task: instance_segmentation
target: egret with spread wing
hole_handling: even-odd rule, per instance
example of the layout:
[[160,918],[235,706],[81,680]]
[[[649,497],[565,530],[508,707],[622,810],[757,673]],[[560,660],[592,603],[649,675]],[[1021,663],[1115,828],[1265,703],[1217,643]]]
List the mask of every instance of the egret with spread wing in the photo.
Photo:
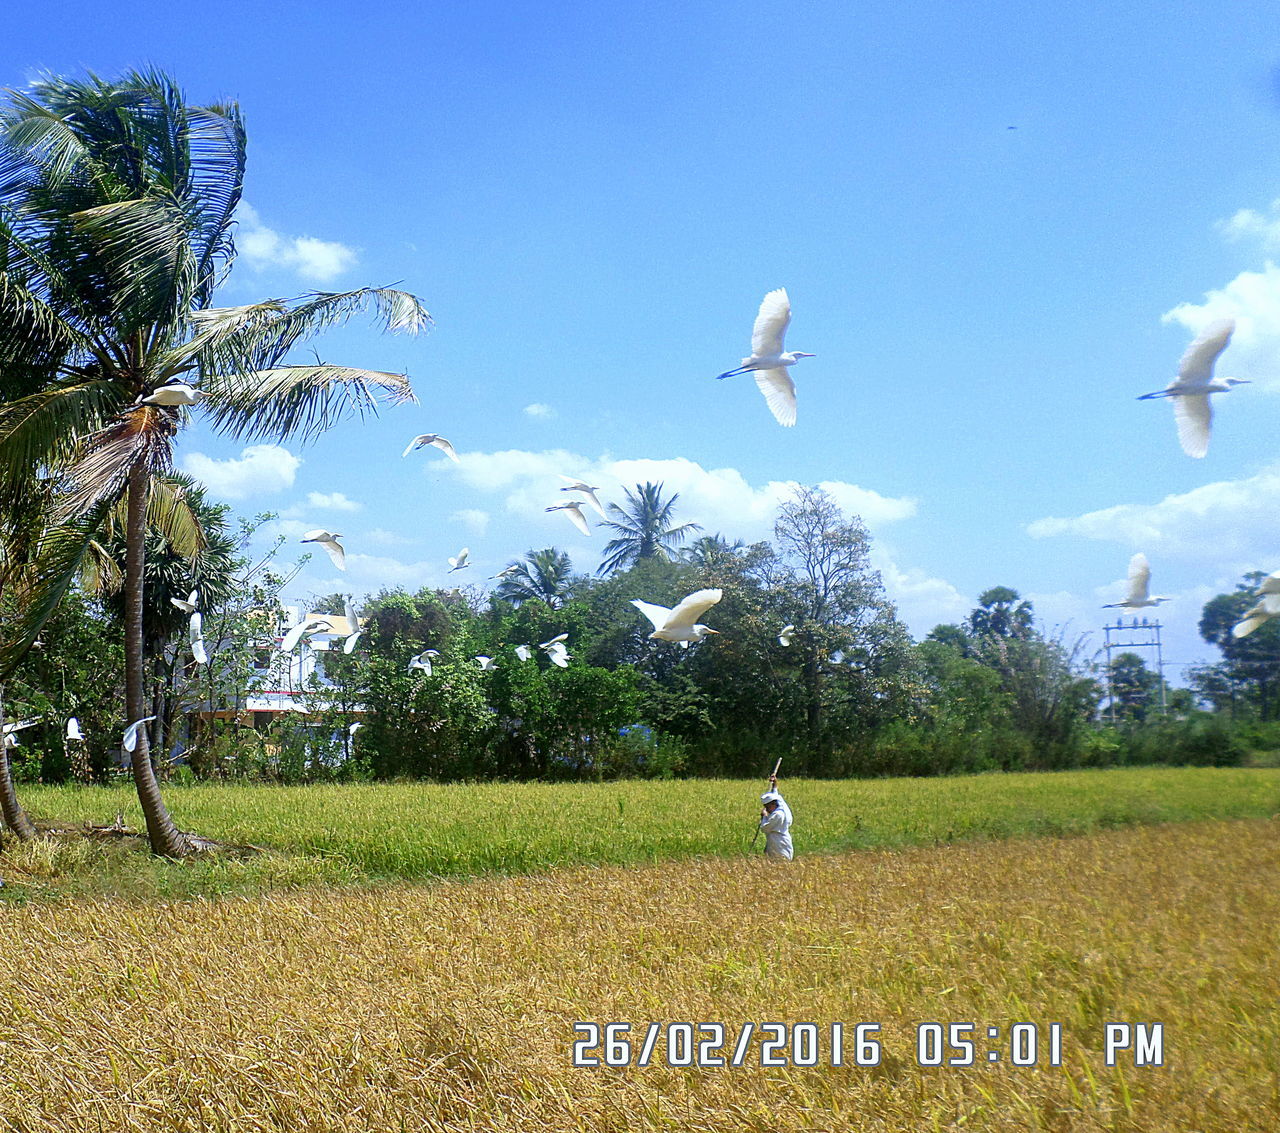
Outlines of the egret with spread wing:
[[719,632],[705,625],[697,624],[697,619],[722,598],[724,592],[718,588],[700,590],[689,595],[672,609],[639,600],[632,600],[632,605],[644,613],[653,625],[654,631],[648,636],[652,639],[681,643],[686,648],[689,642],[701,642],[707,635]]
[[1128,588],[1126,596],[1122,601],[1106,605],[1102,608],[1119,608],[1132,609],[1155,606],[1163,602],[1172,600],[1167,597],[1149,597],[1149,585],[1151,569],[1145,554],[1139,552],[1132,556],[1128,570]]
[[776,420],[783,426],[794,426],[796,419],[796,389],[788,369],[801,358],[815,355],[796,351],[784,352],[784,337],[791,318],[791,308],[786,289],[776,289],[765,296],[758,311],[753,330],[751,355],[743,359],[741,366],[716,376],[721,379],[747,372],[753,372],[758,386]]
[[1167,397],[1172,398],[1180,444],[1186,455],[1200,459],[1206,455],[1211,432],[1212,414],[1209,395],[1230,390],[1238,384],[1248,384],[1248,380],[1231,377],[1213,378],[1215,361],[1228,345],[1235,327],[1235,319],[1228,318],[1213,322],[1192,342],[1180,360],[1178,374],[1165,389],[1139,396],[1139,400]]
[[456,463],[461,463],[451,443],[443,437],[437,434],[423,434],[414,438],[402,453],[402,457],[419,448],[430,446],[436,447]]
[[341,533],[334,533],[321,529],[306,532],[301,538],[300,542],[315,542],[324,548],[337,568],[345,571],[345,550],[338,541],[342,537]]

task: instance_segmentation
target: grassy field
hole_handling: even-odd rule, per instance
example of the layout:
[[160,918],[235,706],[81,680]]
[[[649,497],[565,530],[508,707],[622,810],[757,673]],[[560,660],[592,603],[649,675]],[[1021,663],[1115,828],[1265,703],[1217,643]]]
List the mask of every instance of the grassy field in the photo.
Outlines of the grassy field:
[[[360,785],[289,787],[220,786],[168,787],[165,797],[180,826],[214,838],[264,846],[311,859],[281,868],[283,878],[427,880],[446,877],[525,872],[576,864],[627,864],[706,855],[722,856],[748,853],[758,813],[760,782],[695,780],[598,784]],[[1038,834],[1076,834],[1120,826],[1211,818],[1265,817],[1280,812],[1280,769],[1147,768],[923,779],[784,781],[785,794],[797,817],[793,835],[800,853],[816,853]],[[132,827],[142,825],[132,788],[28,787],[21,792],[26,806],[38,820],[64,826],[111,822],[119,809]]]
[[[120,1131],[595,1130],[833,1130],[1260,1131],[1280,1128],[1280,974],[1275,963],[1275,930],[1280,921],[1280,842],[1275,821],[1250,820],[1111,829],[1085,837],[1020,839],[802,858],[786,867],[744,858],[556,871],[537,876],[177,903],[79,902],[8,909],[0,927],[0,1130],[28,1133],[97,1129]],[[880,1023],[881,1064],[832,1066],[761,1068],[756,1046],[740,1068],[579,1068],[570,1062],[575,1021],[723,1021],[733,1037],[745,1021]],[[979,1063],[969,1068],[919,1066],[916,1027],[925,1021],[978,1023]],[[1114,1021],[1164,1024],[1164,1066],[1104,1065],[1104,1025]],[[1015,1022],[1036,1023],[1043,1039],[1035,1067],[988,1061]],[[1048,1024],[1062,1024],[1062,1064],[1048,1066]]]

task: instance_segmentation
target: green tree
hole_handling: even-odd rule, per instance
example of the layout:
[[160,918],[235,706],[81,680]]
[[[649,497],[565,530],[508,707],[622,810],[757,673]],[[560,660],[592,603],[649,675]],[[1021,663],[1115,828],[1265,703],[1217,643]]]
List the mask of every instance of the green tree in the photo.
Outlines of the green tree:
[[802,665],[808,740],[818,769],[830,774],[842,770],[831,762],[837,744],[846,747],[859,743],[859,735],[901,711],[902,677],[910,664],[909,636],[884,592],[880,574],[870,566],[870,537],[860,517],[846,517],[834,499],[819,487],[801,487],[780,506],[774,530],[778,556],[761,567],[770,587],[787,595],[780,612],[798,628],[793,653]]
[[568,554],[551,547],[540,550],[528,550],[523,560],[510,564],[512,572],[504,577],[495,590],[498,597],[515,605],[532,600],[540,600],[553,609],[561,607],[571,594],[572,568]]
[[605,545],[599,573],[610,574],[642,561],[653,559],[667,560],[672,558],[678,546],[691,534],[702,529],[697,523],[675,524],[673,520],[674,507],[679,498],[678,492],[663,500],[661,483],[647,482],[625,491],[626,507],[610,503],[607,510],[617,518],[602,525],[619,534]]
[[1145,661],[1140,655],[1132,652],[1124,652],[1115,656],[1110,663],[1108,674],[1113,710],[1117,718],[1143,722],[1159,702],[1160,681],[1158,675],[1147,668]]
[[997,586],[984,592],[978,599],[978,607],[972,611],[967,621],[968,634],[976,637],[991,635],[1002,638],[1024,638],[1030,635],[1034,621],[1034,612],[1030,601],[1021,600],[1017,591],[1003,586]]
[[1199,628],[1202,638],[1219,649],[1223,659],[1212,679],[1204,672],[1202,696],[1233,711],[1243,707],[1265,721],[1280,718],[1280,619],[1269,620],[1244,638],[1236,638],[1231,631],[1256,601],[1255,591],[1266,577],[1265,572],[1255,571],[1246,574],[1233,592],[1218,595],[1208,601],[1203,608]]
[[[125,631],[126,718],[147,716],[144,648],[146,516],[156,480],[169,472],[175,438],[190,419],[187,409],[156,393],[164,386],[196,377],[202,382],[203,412],[212,427],[236,438],[314,438],[346,412],[374,410],[378,390],[399,401],[413,396],[405,376],[322,363],[292,364],[290,352],[316,332],[373,306],[387,330],[413,332],[427,327],[430,317],[414,297],[402,291],[376,288],[214,308],[212,297],[234,258],[233,217],[242,192],[246,134],[236,105],[191,106],[173,81],[159,72],[134,72],[118,80],[49,78],[10,94],[0,118],[0,358],[15,358],[35,372],[37,390],[0,405],[0,464],[27,476],[36,468],[57,468],[69,479],[60,517],[86,525],[86,544],[117,500],[126,500]],[[179,857],[190,849],[161,799],[144,733],[133,755],[133,772],[153,852]],[[71,574],[50,569],[46,590],[64,592]]]

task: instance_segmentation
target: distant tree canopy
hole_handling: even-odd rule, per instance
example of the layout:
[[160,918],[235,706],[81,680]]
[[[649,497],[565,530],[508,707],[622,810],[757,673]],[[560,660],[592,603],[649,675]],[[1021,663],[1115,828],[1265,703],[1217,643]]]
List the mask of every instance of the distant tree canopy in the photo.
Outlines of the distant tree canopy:
[[1246,573],[1233,592],[1216,595],[1204,605],[1199,625],[1202,638],[1219,649],[1223,657],[1219,665],[1200,667],[1193,674],[1193,683],[1199,695],[1218,709],[1255,716],[1264,721],[1280,719],[1280,618],[1265,622],[1246,637],[1235,638],[1231,630],[1257,601],[1256,591],[1266,577],[1264,571]]

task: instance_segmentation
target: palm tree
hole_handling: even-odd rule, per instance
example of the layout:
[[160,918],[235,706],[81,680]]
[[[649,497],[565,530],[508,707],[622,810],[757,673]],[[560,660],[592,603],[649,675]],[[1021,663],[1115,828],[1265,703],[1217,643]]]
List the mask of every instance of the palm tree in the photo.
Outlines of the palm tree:
[[699,537],[681,551],[679,557],[684,562],[706,569],[710,569],[737,561],[746,546],[742,540],[734,540],[731,544],[721,533],[712,535]]
[[561,607],[569,597],[572,569],[568,554],[552,548],[527,551],[524,560],[512,564],[513,572],[505,577],[496,589],[497,596],[517,606],[526,601],[539,599],[553,609]]
[[674,492],[665,502],[662,497],[662,483],[647,482],[625,492],[627,503],[626,508],[610,503],[607,509],[618,518],[603,525],[620,534],[605,546],[599,574],[610,573],[647,559],[670,560],[677,546],[690,534],[702,530],[698,524],[690,523],[675,526],[671,519],[673,508],[680,495]]
[[[125,715],[133,721],[146,714],[143,640],[146,517],[155,484],[171,470],[174,439],[189,420],[189,409],[148,401],[166,383],[199,379],[208,423],[236,439],[312,439],[346,413],[375,411],[379,390],[394,401],[414,399],[406,376],[315,362],[303,366],[285,361],[293,349],[317,332],[372,307],[387,331],[417,332],[431,323],[418,299],[397,289],[371,288],[265,301],[238,307],[213,307],[213,295],[234,259],[233,218],[242,193],[246,137],[237,105],[189,106],[173,81],[159,72],[132,72],[116,82],[48,78],[10,96],[0,113],[0,359],[35,371],[37,391],[0,404],[0,468],[17,476],[44,470],[67,478],[57,517],[62,521],[24,639],[37,633],[40,614],[62,593],[114,505],[125,500]],[[144,732],[133,755],[133,772],[154,853],[177,856],[191,849],[161,800]]]

